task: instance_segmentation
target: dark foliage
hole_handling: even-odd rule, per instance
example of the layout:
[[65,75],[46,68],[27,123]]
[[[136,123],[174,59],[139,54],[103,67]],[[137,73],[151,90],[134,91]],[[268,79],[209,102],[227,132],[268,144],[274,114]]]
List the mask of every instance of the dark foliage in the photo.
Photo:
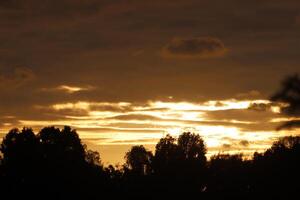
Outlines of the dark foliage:
[[[300,79],[298,75],[297,74],[293,76],[291,76],[286,78],[282,83],[281,89],[275,94],[271,97],[271,101],[278,102],[284,104],[281,109],[281,112],[286,115],[292,117],[300,117]],[[300,127],[300,120],[296,119],[295,120],[291,120],[285,123],[278,127],[278,130],[285,129],[289,129],[297,127]]]
[[152,169],[151,168],[151,164],[153,157],[152,152],[148,151],[141,145],[139,146],[133,146],[130,151],[127,152],[125,156],[126,163],[126,167],[128,167],[128,171],[136,175],[147,175],[151,174]]
[[88,198],[95,195],[89,191],[96,189],[100,186],[105,187],[104,184],[107,184],[108,179],[105,174],[102,166],[100,165],[99,154],[88,151],[81,142],[77,133],[68,126],[61,130],[53,127],[46,127],[40,131],[36,136],[31,129],[25,128],[21,131],[14,129],[9,132],[3,140],[1,146],[1,151],[3,155],[1,162],[1,179],[4,185],[2,195],[7,195],[11,198],[15,198],[20,196],[23,198],[47,198],[62,199],[79,196],[84,196]]
[[298,192],[300,188],[298,181],[300,177],[299,173],[300,165],[300,137],[284,137],[276,141],[265,153],[255,153],[252,160],[244,160],[242,155],[219,154],[211,157],[209,161],[205,160],[206,147],[201,137],[192,133],[184,133],[176,139],[168,135],[160,140],[156,146],[156,150],[154,155],[142,146],[134,146],[125,155],[126,162],[124,166],[102,166],[99,153],[87,149],[81,142],[76,131],[67,126],[62,130],[52,127],[46,127],[37,134],[27,127],[22,130],[14,129],[9,132],[2,141],[1,148],[2,155],[0,165],[0,184],[2,197],[40,199],[68,199],[72,198],[91,199],[99,199],[106,197],[113,199],[185,199],[189,198],[210,199],[251,199],[262,198],[283,199],[290,198]]

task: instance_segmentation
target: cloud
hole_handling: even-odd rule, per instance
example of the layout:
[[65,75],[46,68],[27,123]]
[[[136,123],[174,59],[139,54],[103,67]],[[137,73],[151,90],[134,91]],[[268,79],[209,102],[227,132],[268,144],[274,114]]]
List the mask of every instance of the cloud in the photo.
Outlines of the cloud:
[[95,89],[95,87],[91,86],[79,86],[63,85],[59,85],[59,86],[52,88],[44,88],[40,89],[43,91],[50,92],[60,91],[66,93],[71,94],[84,91],[89,91]]
[[232,147],[232,145],[228,144],[224,144],[221,146],[225,149],[228,149]]
[[15,68],[13,72],[9,74],[10,73],[5,73],[1,74],[0,72],[0,89],[8,89],[17,88],[25,84],[30,81],[32,81],[35,77],[35,75],[32,70],[31,70],[27,68]]
[[269,111],[270,112],[256,112],[256,110],[250,109],[232,109],[228,110],[220,110],[208,112],[206,112],[206,116],[208,119],[217,120],[234,120],[241,121],[256,122],[259,120],[260,122],[265,121],[265,122],[268,121],[274,117],[274,113]]
[[145,121],[149,120],[148,121],[152,120],[155,121],[162,120],[161,118],[149,115],[137,114],[129,114],[127,115],[118,115],[110,118],[110,119],[125,120],[141,120]]
[[21,0],[9,0],[5,1],[0,1],[0,9],[4,9],[8,12],[13,12],[11,13],[19,12],[31,17],[37,16],[51,16],[55,17],[60,16],[72,16],[80,14],[88,14],[93,13],[99,10],[105,3],[105,1],[89,0],[85,1],[75,0],[59,0],[46,1],[42,2],[37,0],[29,0],[25,2]]
[[251,103],[249,107],[248,108],[249,110],[260,111],[267,111],[271,109],[271,103]]
[[295,128],[299,128],[300,126],[300,120],[292,120],[287,122],[286,122],[277,127],[277,130],[291,129]]
[[249,146],[249,141],[247,140],[241,140],[239,143],[240,145],[245,147]]
[[262,103],[254,102],[249,105],[248,110],[259,111],[268,112],[272,112],[276,114],[281,114],[282,112],[282,108],[283,110],[286,106],[285,104],[281,103],[274,102],[270,103]]
[[227,51],[222,41],[216,38],[210,37],[198,37],[196,38],[175,38],[168,44],[164,47],[163,48],[161,54],[163,57],[170,58],[184,58],[182,59],[198,58],[202,59],[203,58],[212,58],[224,56]]
[[259,91],[255,90],[251,90],[251,91],[243,93],[239,93],[235,96],[238,98],[243,99],[256,98],[257,100],[257,97],[261,96],[261,93]]

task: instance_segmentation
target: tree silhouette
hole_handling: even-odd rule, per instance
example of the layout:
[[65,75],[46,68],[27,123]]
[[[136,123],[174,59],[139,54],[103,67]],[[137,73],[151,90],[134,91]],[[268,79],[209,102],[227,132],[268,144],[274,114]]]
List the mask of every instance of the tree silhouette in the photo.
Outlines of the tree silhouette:
[[33,132],[32,129],[27,128],[23,128],[21,132],[17,129],[13,129],[7,134],[3,140],[1,145],[1,149],[0,149],[2,153],[4,158],[3,160],[4,164],[13,165],[17,165],[29,160],[33,160],[38,147],[38,141]]
[[176,139],[174,138],[170,135],[166,135],[165,137],[160,139],[158,143],[156,145],[156,149],[154,158],[153,162],[153,166],[155,173],[175,173],[176,170],[182,158],[180,149],[176,143]]
[[140,145],[141,146],[133,146],[130,151],[127,152],[125,156],[126,164],[129,168],[133,172],[137,174],[143,175],[150,174],[151,172],[151,164],[153,156],[151,152],[146,150],[144,146]]
[[12,129],[5,137],[2,142],[1,147],[1,151],[3,155],[2,166],[6,182],[5,184],[13,191],[9,192],[16,193],[15,188],[19,188],[21,192],[26,193],[36,180],[37,181],[39,180],[35,175],[40,168],[39,162],[40,158],[39,148],[38,141],[33,132],[31,128],[23,128],[21,132],[17,129]]
[[[2,141],[1,147],[1,151],[3,155],[3,159],[1,167],[4,174],[7,186],[12,195],[16,195],[21,194],[28,197],[42,196],[45,194],[52,198],[60,198],[80,196],[90,196],[89,189],[94,187],[94,183],[102,184],[103,174],[101,166],[95,170],[95,164],[100,161],[98,156],[85,148],[76,132],[69,127],[65,127],[61,130],[54,127],[45,127],[36,136],[31,129],[25,128],[20,131],[16,129],[11,130]],[[32,191],[31,188],[35,188],[35,195]],[[83,181],[86,186],[82,187]]]
[[181,134],[178,139],[178,145],[182,152],[185,159],[190,160],[196,159],[205,162],[206,160],[205,153],[206,155],[206,147],[203,140],[200,136],[200,135],[188,132],[185,132]]
[[285,151],[297,153],[298,153],[298,150],[300,154],[300,137],[298,136],[287,136],[280,138],[276,141],[273,144],[270,149],[266,151],[266,154],[275,154],[278,152],[283,152]]
[[81,142],[78,135],[75,130],[73,130],[67,126],[60,130],[54,127],[47,127],[42,129],[37,136],[37,137],[40,142],[42,149],[44,159],[48,160],[51,162],[60,161],[65,163],[68,162],[74,164],[74,162],[83,162],[85,159],[85,150],[84,146]]
[[[286,78],[282,83],[281,89],[271,97],[271,100],[275,102],[280,102],[285,104],[286,105],[281,108],[282,113],[283,113],[289,116],[295,117],[299,117],[300,115],[300,79],[298,75],[297,74],[293,76],[291,76]],[[278,127],[278,130],[299,127],[300,125],[300,120],[291,120],[287,122]]]
[[214,195],[220,195],[224,196],[233,193],[236,195],[243,194],[247,194],[247,189],[249,182],[247,182],[247,176],[248,172],[247,166],[248,162],[243,160],[243,154],[236,154],[232,155],[228,154],[218,154],[211,157],[209,164],[209,177],[207,191]]
[[296,182],[300,179],[299,169],[300,165],[300,136],[287,136],[280,138],[274,142],[272,146],[263,153],[255,153],[253,160],[253,165],[252,167],[254,171],[252,187],[256,193],[261,193],[268,194],[272,197],[276,198],[280,197],[285,198],[292,197],[293,194],[297,194],[300,188]]
[[[156,146],[155,157],[154,155],[153,163],[154,175],[158,178],[157,183],[158,190],[172,191],[173,190],[177,191],[176,196],[171,197],[174,198],[178,198],[179,196],[183,198],[187,198],[197,194],[199,195],[205,186],[206,174],[206,159],[205,155],[206,151],[206,147],[203,140],[199,135],[187,132],[185,132],[178,137],[178,140],[169,135],[164,136],[166,137],[160,139]],[[172,198],[169,196],[165,198]]]
[[85,151],[86,151],[85,155],[85,159],[88,164],[96,166],[100,166],[102,165],[100,156],[99,152],[87,149],[86,144],[85,146],[84,144],[84,149],[86,149]]

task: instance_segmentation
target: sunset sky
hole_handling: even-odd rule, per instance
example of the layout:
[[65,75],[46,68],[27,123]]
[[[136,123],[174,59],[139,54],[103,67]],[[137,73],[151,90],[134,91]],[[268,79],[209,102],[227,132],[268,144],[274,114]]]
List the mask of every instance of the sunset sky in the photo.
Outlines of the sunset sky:
[[289,119],[280,113],[280,105],[269,101],[270,96],[280,88],[280,81],[288,75],[300,73],[300,5],[298,0],[161,0],[157,1],[133,0],[1,0],[0,5],[0,132],[1,139],[12,127],[30,126],[37,132],[41,127],[69,125],[76,129],[84,142],[91,148],[99,151],[104,163],[122,163],[124,154],[133,144],[143,144],[152,151],[158,139],[168,134],[177,136],[184,131],[199,133],[204,139],[208,147],[209,155],[220,152],[242,152],[246,155],[250,155],[255,151],[265,150],[277,137],[294,134],[298,131],[275,131],[276,127]]

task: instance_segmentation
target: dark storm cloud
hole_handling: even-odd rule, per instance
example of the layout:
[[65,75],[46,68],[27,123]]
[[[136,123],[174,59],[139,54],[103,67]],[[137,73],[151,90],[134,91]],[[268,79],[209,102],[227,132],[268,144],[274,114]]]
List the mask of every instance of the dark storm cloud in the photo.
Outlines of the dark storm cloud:
[[162,49],[162,55],[163,57],[172,58],[184,58],[188,59],[189,58],[211,58],[223,56],[227,51],[227,50],[222,42],[218,39],[210,37],[199,37],[197,38],[176,38],[174,39]]

